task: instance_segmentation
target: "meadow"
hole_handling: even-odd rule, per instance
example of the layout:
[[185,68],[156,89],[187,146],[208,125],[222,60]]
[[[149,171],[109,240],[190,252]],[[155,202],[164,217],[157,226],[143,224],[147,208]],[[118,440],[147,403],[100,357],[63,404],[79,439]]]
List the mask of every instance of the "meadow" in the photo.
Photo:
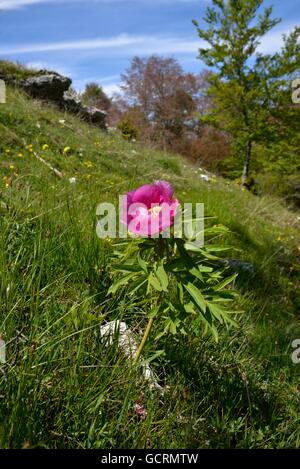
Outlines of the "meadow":
[[[299,381],[300,366],[291,362],[292,341],[300,336],[300,217],[276,197],[258,197],[232,183],[211,175],[208,182],[201,178],[203,171],[177,155],[149,149],[126,141],[116,131],[104,132],[52,107],[30,99],[18,90],[8,87],[7,104],[0,106],[0,333],[6,344],[6,362],[0,365],[0,448],[300,448]],[[229,233],[217,241],[232,248],[219,255],[245,261],[253,266],[253,270],[241,269],[234,286],[239,293],[235,303],[237,327],[219,328],[219,342],[202,330],[182,336],[167,335],[158,342],[148,341],[142,356],[149,361],[165,393],[152,390],[114,343],[107,347],[99,329],[107,320],[124,320],[139,338],[147,321],[147,304],[142,297],[127,298],[126,291],[119,295],[107,296],[111,281],[112,241],[98,239],[96,232],[96,207],[101,202],[117,202],[119,196],[132,188],[164,178],[173,184],[176,196],[183,202],[203,202],[208,224],[227,226]],[[63,174],[60,178],[36,157],[41,157]],[[142,419],[135,410],[135,404],[142,405],[146,412]],[[157,356],[157,349],[165,352]]]

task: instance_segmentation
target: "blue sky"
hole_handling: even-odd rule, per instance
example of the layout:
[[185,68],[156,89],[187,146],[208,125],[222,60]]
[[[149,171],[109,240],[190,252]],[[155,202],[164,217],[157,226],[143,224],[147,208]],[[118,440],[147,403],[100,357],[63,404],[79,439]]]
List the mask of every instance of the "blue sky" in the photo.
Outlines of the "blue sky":
[[[135,55],[146,56],[154,53],[176,57],[185,70],[197,73],[203,68],[203,64],[196,58],[200,41],[191,20],[196,18],[200,23],[209,0],[0,0],[0,58],[6,58],[39,68],[49,68],[54,69],[71,77],[75,88],[80,91],[87,82],[96,81],[110,94],[118,88],[121,73],[129,66],[131,58]],[[274,4],[274,16],[280,16],[283,21],[266,36],[261,45],[261,49],[266,52],[271,52],[279,48],[282,42],[282,34],[290,32],[296,24],[300,24],[300,7],[299,0],[266,0],[265,5]]]

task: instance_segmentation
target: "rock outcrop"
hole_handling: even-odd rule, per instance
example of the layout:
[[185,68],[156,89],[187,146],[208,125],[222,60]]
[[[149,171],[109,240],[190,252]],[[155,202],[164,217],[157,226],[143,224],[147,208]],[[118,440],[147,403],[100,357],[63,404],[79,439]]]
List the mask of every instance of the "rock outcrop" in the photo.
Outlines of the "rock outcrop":
[[13,80],[11,83],[21,88],[33,98],[54,103],[64,110],[77,115],[83,120],[91,124],[96,125],[105,130],[106,130],[106,112],[94,107],[90,107],[83,105],[79,99],[70,95],[69,93],[72,80],[55,72],[49,72],[42,70],[35,75],[22,80]]
[[76,114],[83,120],[92,124],[97,125],[106,130],[106,124],[105,122],[107,113],[94,107],[88,107],[82,104],[80,100],[69,96],[65,93],[61,102],[61,106],[67,111],[71,113]]
[[22,89],[33,97],[37,99],[52,101],[60,103],[63,98],[65,92],[70,88],[72,81],[70,78],[62,76],[58,74],[54,73],[50,73],[44,75],[31,77],[25,80],[21,80],[18,84]]

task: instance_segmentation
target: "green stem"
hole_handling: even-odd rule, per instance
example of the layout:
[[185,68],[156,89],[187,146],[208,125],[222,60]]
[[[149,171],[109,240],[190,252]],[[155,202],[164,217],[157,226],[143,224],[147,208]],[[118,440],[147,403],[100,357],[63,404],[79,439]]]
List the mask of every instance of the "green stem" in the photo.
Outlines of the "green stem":
[[149,320],[146,328],[141,342],[139,346],[133,361],[134,364],[138,363],[136,362],[138,361],[143,349],[151,330],[153,324],[154,318],[154,316],[149,319]]

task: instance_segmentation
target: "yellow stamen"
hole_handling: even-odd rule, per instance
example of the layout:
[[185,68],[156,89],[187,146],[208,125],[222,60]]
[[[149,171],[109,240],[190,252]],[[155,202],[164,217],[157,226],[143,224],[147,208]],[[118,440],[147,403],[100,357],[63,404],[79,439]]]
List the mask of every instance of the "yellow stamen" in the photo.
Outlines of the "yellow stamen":
[[161,207],[159,206],[155,206],[147,210],[153,215],[154,218],[158,218],[157,217],[161,211]]

